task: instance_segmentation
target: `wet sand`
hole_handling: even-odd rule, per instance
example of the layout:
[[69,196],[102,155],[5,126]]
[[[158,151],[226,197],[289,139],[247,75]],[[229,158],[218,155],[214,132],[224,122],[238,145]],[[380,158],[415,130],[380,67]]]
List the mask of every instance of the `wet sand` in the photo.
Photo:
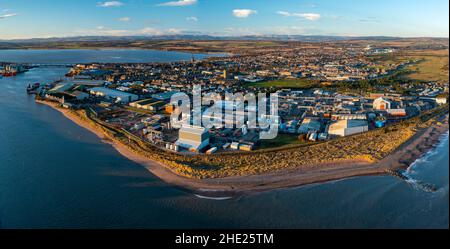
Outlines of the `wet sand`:
[[167,183],[172,184],[191,191],[199,195],[211,197],[224,196],[232,196],[283,188],[295,187],[310,184],[330,181],[359,176],[385,174],[387,169],[402,169],[406,168],[432,148],[438,143],[440,138],[443,133],[448,132],[448,114],[440,118],[440,123],[436,123],[429,127],[418,131],[412,138],[398,148],[389,156],[376,163],[372,163],[362,160],[344,160],[316,165],[306,165],[300,168],[287,170],[283,170],[267,174],[243,176],[237,176],[213,179],[194,179],[188,178],[178,175],[162,164],[132,151],[126,146],[121,143],[111,139],[104,131],[92,124],[81,119],[70,111],[66,109],[60,108],[55,103],[44,101],[35,101],[49,106],[59,111],[66,117],[74,122],[78,125],[96,134],[103,142],[111,144],[119,153],[131,160],[142,165],[153,174]]
[[437,122],[429,127],[424,129],[419,130],[413,137],[403,144],[387,157],[379,161],[378,164],[387,168],[392,169],[405,169],[409,167],[412,163],[432,149],[438,144],[442,135],[449,131],[448,119],[449,117],[447,113],[446,115],[439,117]]

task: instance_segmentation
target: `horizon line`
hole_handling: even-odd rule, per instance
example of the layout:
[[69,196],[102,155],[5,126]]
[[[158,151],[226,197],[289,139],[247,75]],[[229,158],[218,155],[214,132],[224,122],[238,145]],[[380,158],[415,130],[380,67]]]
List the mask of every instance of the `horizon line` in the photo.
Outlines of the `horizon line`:
[[165,35],[110,35],[112,36],[104,35],[91,35],[69,36],[56,36],[42,37],[20,38],[16,38],[4,39],[0,38],[0,41],[13,41],[22,40],[45,39],[61,39],[98,37],[111,38],[124,38],[131,37],[129,38],[137,37],[147,38],[170,37],[185,36],[200,37],[205,36],[213,38],[234,38],[257,37],[266,38],[275,37],[284,37],[282,36],[291,37],[317,37],[356,38],[385,38],[408,39],[422,39],[426,38],[431,39],[449,39],[449,36],[400,36],[378,35],[328,35],[324,34],[320,35],[300,34],[277,34],[255,35],[221,35],[199,34],[167,34]]

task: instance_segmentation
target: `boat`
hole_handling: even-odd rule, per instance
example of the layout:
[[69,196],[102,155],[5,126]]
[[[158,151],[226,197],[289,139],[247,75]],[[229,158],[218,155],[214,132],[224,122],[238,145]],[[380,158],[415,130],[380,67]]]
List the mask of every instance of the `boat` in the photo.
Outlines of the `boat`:
[[5,77],[12,77],[17,75],[17,73],[15,72],[6,72],[2,75]]
[[16,76],[19,74],[24,73],[28,71],[28,68],[27,68],[22,65],[8,65],[6,66],[5,67],[3,71],[2,69],[3,75],[3,76],[7,77],[11,77]]
[[40,87],[40,83],[34,83],[33,85],[29,84],[27,88],[27,90],[26,88],[28,94],[34,94],[38,92],[36,90]]

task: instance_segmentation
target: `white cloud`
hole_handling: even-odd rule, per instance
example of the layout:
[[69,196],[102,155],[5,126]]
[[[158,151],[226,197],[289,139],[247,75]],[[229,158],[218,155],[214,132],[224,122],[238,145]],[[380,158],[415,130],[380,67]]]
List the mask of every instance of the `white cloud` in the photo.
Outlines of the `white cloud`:
[[97,3],[97,6],[100,7],[119,7],[125,5],[122,2],[118,1],[108,1],[106,2],[101,2]]
[[11,17],[17,16],[19,14],[15,13],[8,13],[10,14],[6,14],[0,15],[0,19],[5,19]]
[[190,16],[192,17],[187,17],[186,19],[187,21],[198,22],[198,18],[194,16]]
[[162,30],[155,28],[151,27],[147,27],[140,29],[135,30],[127,29],[113,29],[102,26],[98,26],[94,28],[87,30],[76,30],[73,32],[77,35],[88,36],[96,35],[105,36],[152,36],[171,35],[183,33],[183,31],[178,29],[173,28]]
[[312,21],[317,21],[317,20],[321,19],[321,15],[317,13],[292,13],[284,11],[278,11],[277,14],[288,17],[299,17]]
[[253,29],[248,28],[244,28],[238,27],[239,28],[232,27],[228,27],[223,30],[223,32],[217,32],[213,35],[231,35],[235,36],[252,35],[257,36],[262,35],[262,33]]
[[127,22],[131,21],[131,18],[129,17],[121,17],[123,18],[119,18],[118,21],[123,22]]
[[292,14],[288,12],[284,11],[278,11],[277,14],[285,16],[292,16]]
[[177,1],[172,1],[159,4],[157,5],[160,6],[187,6],[196,4],[199,1],[195,0],[179,0]]
[[180,34],[182,31],[178,29],[174,28],[171,28],[166,31],[170,34]]
[[246,9],[237,9],[233,10],[233,15],[238,18],[246,18],[253,14],[256,14],[257,12],[256,10]]
[[160,30],[155,28],[148,27],[140,30],[134,31],[130,31],[131,34],[136,35],[145,35],[154,36],[163,35],[164,33],[164,32]]

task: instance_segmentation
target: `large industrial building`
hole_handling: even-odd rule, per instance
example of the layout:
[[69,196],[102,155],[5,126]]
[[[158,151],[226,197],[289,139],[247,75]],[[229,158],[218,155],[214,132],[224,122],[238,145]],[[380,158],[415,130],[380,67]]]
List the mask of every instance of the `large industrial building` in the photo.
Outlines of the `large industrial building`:
[[115,90],[103,87],[95,87],[89,90],[92,95],[105,97],[109,99],[116,101],[114,102],[119,102],[125,104],[134,101],[138,100],[138,95],[133,94]]
[[369,130],[368,126],[368,122],[365,120],[338,120],[338,121],[330,125],[328,129],[328,134],[331,135],[345,137],[343,136],[348,136],[360,133],[366,132]]
[[136,108],[141,109],[153,111],[159,111],[163,109],[166,104],[165,102],[151,99],[146,99],[142,100],[130,103],[129,105]]
[[320,130],[321,128],[321,124],[318,118],[305,118],[302,123],[298,130],[298,133],[305,134],[309,132],[316,132]]
[[191,151],[197,152],[209,145],[209,135],[208,130],[202,127],[194,126],[189,126],[185,125],[187,126],[182,126],[182,127],[179,131],[179,138],[176,143],[176,145],[181,146],[179,147],[185,148]]
[[49,94],[62,93],[68,90],[74,86],[74,84],[72,83],[57,83],[53,88],[48,91]]

